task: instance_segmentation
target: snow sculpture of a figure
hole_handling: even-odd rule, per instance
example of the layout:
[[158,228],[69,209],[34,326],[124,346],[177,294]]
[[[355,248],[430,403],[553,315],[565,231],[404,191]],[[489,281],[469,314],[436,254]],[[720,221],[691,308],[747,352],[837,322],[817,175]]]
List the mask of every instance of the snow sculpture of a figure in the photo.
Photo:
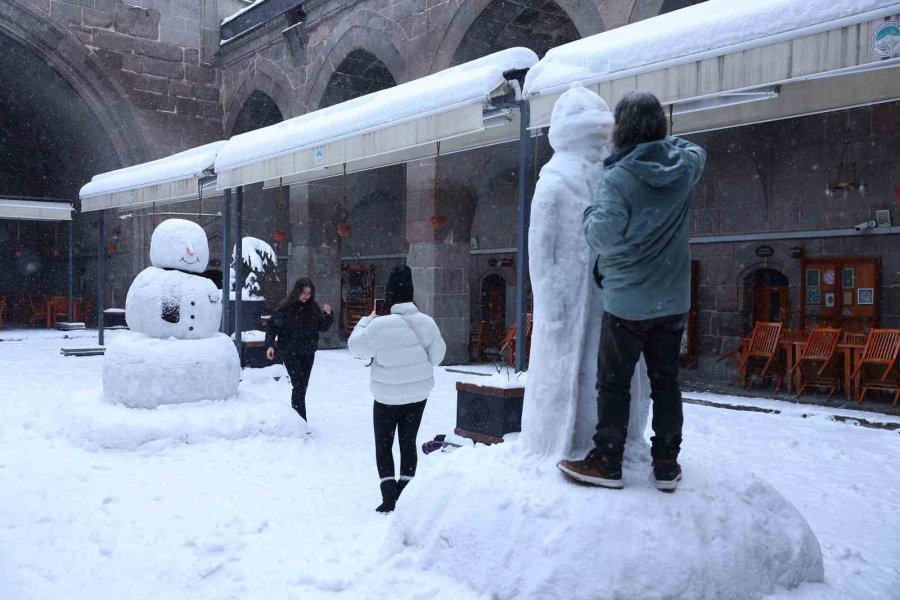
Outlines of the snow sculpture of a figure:
[[137,275],[129,289],[126,300],[126,319],[132,331],[121,335],[107,348],[103,370],[104,396],[110,401],[132,407],[154,408],[159,405],[231,398],[236,395],[240,376],[240,363],[234,343],[226,335],[217,333],[222,313],[221,291],[208,279],[200,275],[207,267],[209,250],[205,232],[198,224],[180,219],[169,219],[157,226],[151,238],[150,257],[152,265]]
[[[591,272],[595,257],[581,233],[582,213],[591,203],[607,155],[614,122],[612,113],[602,97],[575,83],[556,103],[551,118],[549,140],[555,154],[540,172],[532,203],[529,237],[529,262],[534,298],[534,326],[522,421],[522,441],[528,451],[547,456],[579,453],[590,448],[597,419],[597,361],[603,308],[602,292],[594,283]],[[632,380],[632,400],[625,460],[648,460],[649,448],[643,437],[650,406],[649,384],[643,359]]]

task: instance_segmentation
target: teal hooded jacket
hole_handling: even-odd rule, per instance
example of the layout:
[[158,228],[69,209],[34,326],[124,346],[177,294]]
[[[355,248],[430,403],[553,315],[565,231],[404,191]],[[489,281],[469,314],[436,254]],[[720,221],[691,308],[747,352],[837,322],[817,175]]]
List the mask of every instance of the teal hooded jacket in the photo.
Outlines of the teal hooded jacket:
[[701,147],[676,137],[670,137],[663,140],[644,143],[614,153],[604,161],[605,168],[595,194],[593,203],[583,214],[583,232],[590,247],[599,254],[596,266],[603,279],[604,309],[617,317],[628,320],[644,320],[685,313],[690,309],[690,255],[689,246],[692,192],[703,171],[707,153]]

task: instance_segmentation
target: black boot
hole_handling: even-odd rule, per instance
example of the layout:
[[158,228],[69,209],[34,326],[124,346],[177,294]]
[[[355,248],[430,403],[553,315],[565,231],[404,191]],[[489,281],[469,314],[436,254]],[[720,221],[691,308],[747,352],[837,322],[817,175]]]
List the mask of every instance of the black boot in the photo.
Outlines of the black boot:
[[392,478],[381,481],[380,485],[383,502],[375,510],[382,513],[389,513],[394,510],[399,493],[399,489],[398,482]]
[[412,478],[402,478],[398,480],[397,491],[397,497],[398,499],[405,488],[410,482]]

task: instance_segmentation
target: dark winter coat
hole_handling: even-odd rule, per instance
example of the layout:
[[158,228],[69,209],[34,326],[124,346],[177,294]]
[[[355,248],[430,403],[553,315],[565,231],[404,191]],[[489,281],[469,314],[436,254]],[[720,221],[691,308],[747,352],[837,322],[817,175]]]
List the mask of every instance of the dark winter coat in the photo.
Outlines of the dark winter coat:
[[323,312],[314,300],[310,299],[305,305],[298,302],[291,302],[277,309],[271,316],[267,329],[265,343],[267,348],[274,347],[278,349],[283,357],[290,356],[308,356],[314,354],[318,347],[319,334],[328,330],[334,322],[333,315]]
[[583,218],[583,232],[590,247],[599,254],[595,270],[602,274],[605,310],[624,320],[644,320],[684,313],[690,309],[690,256],[689,249],[691,194],[703,171],[706,153],[701,147],[676,137],[663,140],[639,144],[611,155],[604,163],[606,168],[596,191],[593,204],[586,209]]

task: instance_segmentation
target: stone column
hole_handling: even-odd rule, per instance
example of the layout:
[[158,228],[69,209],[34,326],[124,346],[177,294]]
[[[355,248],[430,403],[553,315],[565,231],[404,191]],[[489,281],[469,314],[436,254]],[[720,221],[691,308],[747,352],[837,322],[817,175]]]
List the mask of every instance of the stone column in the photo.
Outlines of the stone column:
[[[431,159],[408,163],[407,170],[406,238],[409,245],[407,263],[412,271],[416,302],[420,310],[434,318],[447,344],[447,356],[443,364],[465,363],[469,361],[468,350],[470,320],[469,275],[469,245],[453,240],[467,237],[454,235],[455,229],[462,224],[453,222],[447,199],[435,198],[435,161]],[[440,215],[449,218],[446,226],[439,229],[432,227],[431,216]]]
[[317,302],[321,305],[327,303],[332,306],[335,317],[335,325],[321,336],[322,347],[333,348],[344,346],[340,336],[341,284],[340,240],[330,220],[335,201],[326,193],[311,189],[312,184],[291,185],[289,201],[292,245],[287,270],[287,287],[288,293],[298,277],[309,277],[315,283]]

